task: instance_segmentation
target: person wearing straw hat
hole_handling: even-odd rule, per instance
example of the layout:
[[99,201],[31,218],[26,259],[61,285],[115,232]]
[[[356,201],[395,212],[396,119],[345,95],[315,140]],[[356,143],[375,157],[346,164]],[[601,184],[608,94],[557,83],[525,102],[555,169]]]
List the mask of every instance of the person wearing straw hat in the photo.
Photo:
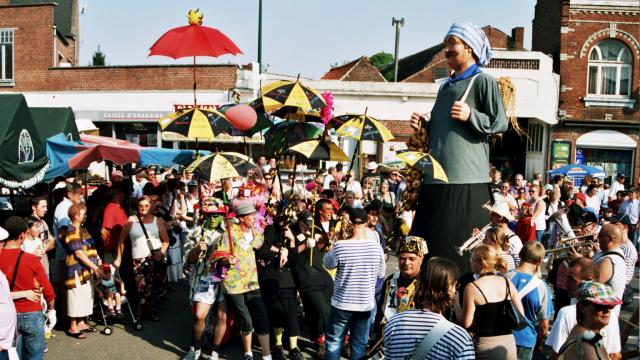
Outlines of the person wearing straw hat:
[[428,127],[431,154],[442,166],[449,180],[446,184],[430,178],[424,178],[416,213],[418,221],[414,221],[411,234],[425,238],[429,242],[430,254],[453,259],[461,269],[469,269],[468,259],[458,256],[454,246],[463,242],[474,227],[480,227],[488,222],[481,205],[490,200],[489,173],[489,136],[508,130],[507,119],[496,79],[481,70],[491,61],[492,51],[487,37],[480,27],[467,22],[453,24],[444,38],[445,54],[448,66],[454,70],[440,88],[428,122],[426,116],[416,113],[411,116],[411,126],[417,130],[422,126]]
[[578,302],[576,306],[577,324],[570,333],[567,340],[559,351],[558,360],[589,359],[608,359],[610,358],[604,345],[601,332],[609,323],[612,317],[614,308],[623,302],[616,296],[610,286],[593,281],[585,281],[580,284],[579,291]]
[[[254,359],[251,351],[252,333],[256,333],[261,346],[262,358],[266,360],[271,360],[269,337],[269,327],[267,311],[260,291],[255,251],[261,248],[264,241],[263,237],[256,228],[256,209],[251,201],[244,201],[236,206],[235,212],[240,224],[232,224],[224,233],[217,249],[220,254],[227,251],[230,267],[223,282],[223,291],[228,304],[235,310],[237,327],[240,332],[244,354],[242,359],[249,360]],[[213,261],[218,260],[214,254]]]
[[[519,253],[523,246],[523,242],[519,236],[508,227],[509,223],[515,221],[515,219],[511,212],[506,202],[496,202],[493,206],[483,205],[483,208],[489,211],[491,223],[494,228],[498,228],[508,237],[509,247],[507,253],[513,258],[516,267],[520,263]],[[478,229],[474,229],[472,234],[477,234]]]

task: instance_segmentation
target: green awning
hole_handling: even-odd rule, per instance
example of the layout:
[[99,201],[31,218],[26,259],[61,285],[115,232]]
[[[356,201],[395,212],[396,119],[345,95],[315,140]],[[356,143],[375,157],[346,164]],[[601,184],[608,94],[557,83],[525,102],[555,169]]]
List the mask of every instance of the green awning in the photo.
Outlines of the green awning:
[[77,128],[73,111],[70,107],[59,108],[49,107],[30,107],[32,117],[40,135],[43,141],[60,133],[64,134],[69,141],[80,141],[79,133]]
[[2,145],[0,153],[0,185],[10,188],[28,188],[41,181],[48,167],[48,161],[45,151],[45,144],[36,127],[23,94],[7,94],[0,96],[0,141]]

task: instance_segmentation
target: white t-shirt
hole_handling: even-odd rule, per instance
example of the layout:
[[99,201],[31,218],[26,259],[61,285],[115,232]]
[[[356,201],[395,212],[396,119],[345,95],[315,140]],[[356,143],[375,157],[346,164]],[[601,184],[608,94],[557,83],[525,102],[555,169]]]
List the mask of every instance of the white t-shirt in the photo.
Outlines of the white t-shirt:
[[616,199],[616,195],[618,191],[624,190],[624,184],[619,183],[618,181],[614,181],[611,185],[610,189],[609,190],[609,199],[612,200]]
[[509,192],[506,196],[499,192],[497,192],[493,194],[494,200],[496,203],[504,202],[508,205],[510,209],[518,207],[515,198]]
[[335,181],[335,179],[332,175],[328,174],[326,175],[325,176],[323,182],[323,189],[325,190],[330,189],[330,183],[331,181]]
[[[570,332],[577,324],[576,305],[568,305],[559,310],[548,337],[545,344],[553,349],[557,354],[562,346],[566,341]],[[609,354],[621,352],[620,335],[617,315],[612,310],[608,325],[602,331],[604,347]]]
[[591,207],[597,211],[599,211],[601,206],[601,201],[597,193],[595,196],[586,196],[586,205],[587,207]]

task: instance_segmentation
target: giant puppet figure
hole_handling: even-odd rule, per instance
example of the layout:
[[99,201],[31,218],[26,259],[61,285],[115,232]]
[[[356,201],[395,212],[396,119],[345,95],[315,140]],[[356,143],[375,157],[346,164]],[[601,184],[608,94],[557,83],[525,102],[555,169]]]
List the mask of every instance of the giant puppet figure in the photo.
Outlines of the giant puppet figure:
[[411,126],[417,131],[421,125],[427,126],[431,154],[442,166],[448,177],[448,184],[424,177],[411,234],[427,239],[430,256],[442,256],[453,260],[463,269],[469,269],[468,257],[460,257],[454,249],[469,237],[473,228],[481,228],[489,222],[488,214],[481,206],[490,200],[489,175],[489,137],[507,130],[508,124],[496,79],[481,69],[491,60],[492,53],[485,33],[478,27],[470,23],[454,23],[444,38],[445,54],[452,75],[441,86],[429,118],[425,115],[414,113],[411,118]]

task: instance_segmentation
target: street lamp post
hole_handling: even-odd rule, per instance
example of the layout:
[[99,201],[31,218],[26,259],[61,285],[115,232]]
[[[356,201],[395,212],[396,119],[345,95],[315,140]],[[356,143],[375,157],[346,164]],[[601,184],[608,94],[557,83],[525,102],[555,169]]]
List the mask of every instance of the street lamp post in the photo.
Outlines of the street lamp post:
[[402,18],[396,19],[394,16],[392,19],[392,26],[395,26],[396,33],[395,37],[395,41],[394,64],[394,82],[397,82],[398,76],[398,64],[399,58],[398,58],[400,38],[400,27],[404,26],[404,18]]
[[258,51],[257,55],[258,67],[258,73],[261,73],[262,63],[262,0],[259,0],[259,9],[258,30]]

